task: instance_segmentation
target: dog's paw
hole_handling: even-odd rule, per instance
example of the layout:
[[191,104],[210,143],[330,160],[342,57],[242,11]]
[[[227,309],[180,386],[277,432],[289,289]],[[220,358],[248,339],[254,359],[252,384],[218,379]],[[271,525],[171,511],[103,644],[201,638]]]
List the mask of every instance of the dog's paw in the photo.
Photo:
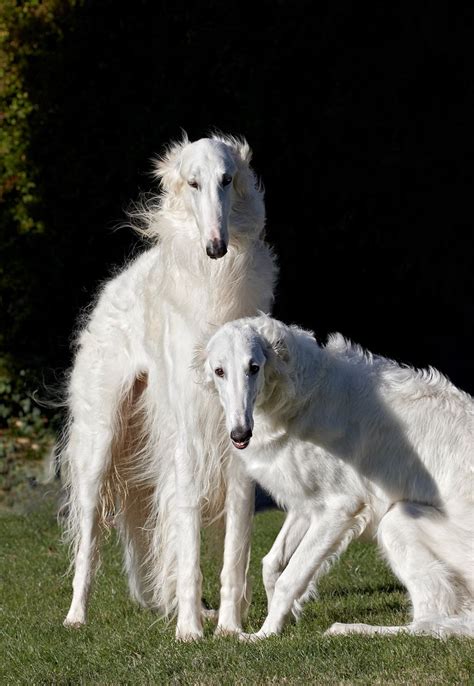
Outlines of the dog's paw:
[[330,628],[325,631],[323,635],[325,636],[329,636],[340,635],[347,633],[346,629],[346,625],[342,623],[333,623]]
[[64,621],[63,622],[63,626],[69,629],[78,629],[82,627],[86,624],[85,620],[78,619],[66,617]]
[[322,635],[328,636],[358,634],[373,635],[378,633],[390,633],[388,630],[384,632],[384,627],[373,626],[361,623],[349,624],[351,623],[335,623]]
[[192,629],[184,627],[177,627],[175,637],[177,642],[197,642],[203,638],[204,634],[202,629]]

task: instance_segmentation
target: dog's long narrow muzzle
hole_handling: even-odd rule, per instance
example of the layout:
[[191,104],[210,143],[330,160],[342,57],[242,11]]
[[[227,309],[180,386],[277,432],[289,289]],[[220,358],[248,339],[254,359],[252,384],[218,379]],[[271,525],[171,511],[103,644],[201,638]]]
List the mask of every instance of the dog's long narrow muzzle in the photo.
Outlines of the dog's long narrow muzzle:
[[223,240],[215,238],[216,239],[209,240],[206,247],[206,252],[208,256],[212,259],[218,259],[224,256],[227,252],[227,245]]

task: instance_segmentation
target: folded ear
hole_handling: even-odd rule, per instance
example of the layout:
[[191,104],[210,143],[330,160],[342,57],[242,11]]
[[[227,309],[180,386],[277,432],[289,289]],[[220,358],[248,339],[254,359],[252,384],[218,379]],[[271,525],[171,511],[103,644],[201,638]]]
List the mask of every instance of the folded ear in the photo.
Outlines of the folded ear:
[[269,343],[266,349],[267,361],[265,368],[267,370],[271,373],[276,374],[279,376],[287,376],[288,364],[290,360],[289,351],[287,346],[285,340],[282,338]]
[[195,383],[206,386],[214,387],[211,373],[207,361],[207,352],[205,344],[200,343],[195,346],[191,368],[193,371]]
[[254,193],[263,191],[255,174],[250,166],[250,162],[252,157],[252,152],[246,140],[242,139],[235,139],[234,149],[237,166],[237,171],[234,177],[234,188],[238,195],[242,197],[250,195]]
[[267,316],[262,316],[259,321],[258,330],[264,341],[267,360],[266,369],[280,375],[287,375],[288,367],[290,360],[290,353],[288,343],[288,335],[290,335],[287,327],[279,321]]
[[237,169],[234,177],[233,184],[236,194],[242,197],[246,196],[261,190],[260,186],[254,173],[250,166],[252,156],[252,152],[248,143],[244,137],[230,136],[218,133],[214,133],[213,138],[222,142],[231,149]]
[[264,346],[264,350],[267,360],[264,368],[265,384],[261,400],[274,410],[285,408],[295,395],[295,388],[292,376],[292,370],[291,349],[288,338],[291,334],[285,325],[269,317],[260,319],[260,329]]
[[160,185],[165,192],[176,192],[182,183],[180,172],[181,157],[183,149],[190,142],[186,133],[184,131],[181,141],[174,142],[166,148],[164,153],[153,161],[154,168],[153,171],[153,176],[160,181]]
[[239,164],[243,164],[248,167],[252,157],[252,152],[248,143],[244,137],[241,137],[223,134],[219,132],[211,133],[212,138],[223,143],[231,149],[234,155],[235,161]]
[[247,167],[249,166],[252,158],[252,151],[248,143],[244,137],[231,137],[228,139],[228,143],[234,150],[239,162]]

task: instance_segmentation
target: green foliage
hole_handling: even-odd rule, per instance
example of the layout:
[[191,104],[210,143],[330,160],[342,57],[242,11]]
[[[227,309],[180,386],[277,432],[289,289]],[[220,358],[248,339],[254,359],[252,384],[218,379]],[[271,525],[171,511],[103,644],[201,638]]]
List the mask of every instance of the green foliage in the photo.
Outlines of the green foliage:
[[[111,537],[105,546],[103,563],[92,594],[88,626],[78,630],[67,630],[61,625],[71,598],[71,579],[63,574],[67,568],[67,551],[60,543],[54,510],[43,508],[28,516],[0,516],[2,604],[0,682],[7,684],[177,684],[183,685],[344,684],[455,685],[468,684],[472,675],[472,644],[469,640],[453,639],[442,641],[426,637],[395,636],[391,637],[323,637],[323,632],[332,621],[365,621],[389,624],[407,621],[407,605],[404,593],[370,544],[353,544],[321,584],[319,598],[308,605],[299,624],[289,624],[281,636],[254,644],[242,644],[233,637],[213,639],[213,624],[206,624],[204,641],[193,644],[175,643],[174,624],[161,621],[151,612],[138,608],[128,597],[119,548]],[[274,511],[256,515],[250,574],[253,584],[253,597],[247,629],[258,629],[265,615],[266,606],[261,576],[261,558],[268,550],[281,524],[283,514]],[[218,600],[218,564],[207,555],[203,561],[204,597],[215,607]]]
[[[40,129],[46,114],[39,105],[38,98],[32,96],[28,75],[33,65],[44,58],[49,51],[57,49],[63,38],[63,25],[69,11],[77,4],[76,0],[25,0],[21,2],[14,0],[1,0],[0,5],[0,242],[1,249],[0,274],[0,306],[4,319],[0,328],[0,346],[4,351],[6,342],[15,340],[15,334],[31,314],[34,291],[38,284],[29,263],[32,253],[37,253],[39,241],[45,242],[46,224],[44,220],[40,178],[41,174],[31,150],[34,133]],[[30,278],[25,280],[25,272],[30,274]]]
[[6,205],[6,215],[12,230],[20,233],[45,230],[43,222],[36,217],[36,210],[39,200],[37,185],[37,170],[29,155],[32,115],[37,112],[38,106],[32,101],[25,82],[25,74],[31,61],[38,58],[52,41],[60,41],[62,37],[61,24],[66,13],[77,4],[75,0],[26,0],[22,2],[15,0],[3,0],[0,4],[0,114],[2,125],[0,129],[0,201]]
[[29,486],[34,487],[41,475],[45,455],[51,450],[54,439],[49,420],[35,403],[31,393],[34,376],[30,371],[17,368],[11,358],[0,356],[0,506],[12,506],[16,500],[21,501],[22,497]]

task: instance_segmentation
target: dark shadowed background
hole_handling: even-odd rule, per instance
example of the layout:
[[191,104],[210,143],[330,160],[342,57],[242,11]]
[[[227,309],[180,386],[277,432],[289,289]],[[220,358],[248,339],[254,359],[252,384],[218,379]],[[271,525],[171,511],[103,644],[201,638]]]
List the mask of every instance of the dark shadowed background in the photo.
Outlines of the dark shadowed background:
[[1,226],[2,262],[2,349],[29,367],[60,370],[70,363],[70,337],[80,309],[89,303],[101,281],[139,249],[139,239],[128,229],[114,230],[131,200],[152,187],[150,158],[185,129],[192,140],[204,136],[211,128],[246,136],[254,151],[254,167],[266,187],[268,238],[278,253],[281,270],[274,315],[314,330],[320,339],[335,329],[374,351],[417,366],[435,365],[465,390],[474,391],[473,335],[472,138],[472,11],[457,7],[399,3],[313,2],[262,2],[249,5],[214,1],[195,3],[89,1],[51,3],[56,14],[54,31],[34,12],[28,25],[16,27],[19,50],[29,47],[18,66],[32,107],[28,114],[29,137],[25,155],[36,181],[34,202],[26,199],[33,226],[19,230],[8,189],[3,188],[7,206]]

